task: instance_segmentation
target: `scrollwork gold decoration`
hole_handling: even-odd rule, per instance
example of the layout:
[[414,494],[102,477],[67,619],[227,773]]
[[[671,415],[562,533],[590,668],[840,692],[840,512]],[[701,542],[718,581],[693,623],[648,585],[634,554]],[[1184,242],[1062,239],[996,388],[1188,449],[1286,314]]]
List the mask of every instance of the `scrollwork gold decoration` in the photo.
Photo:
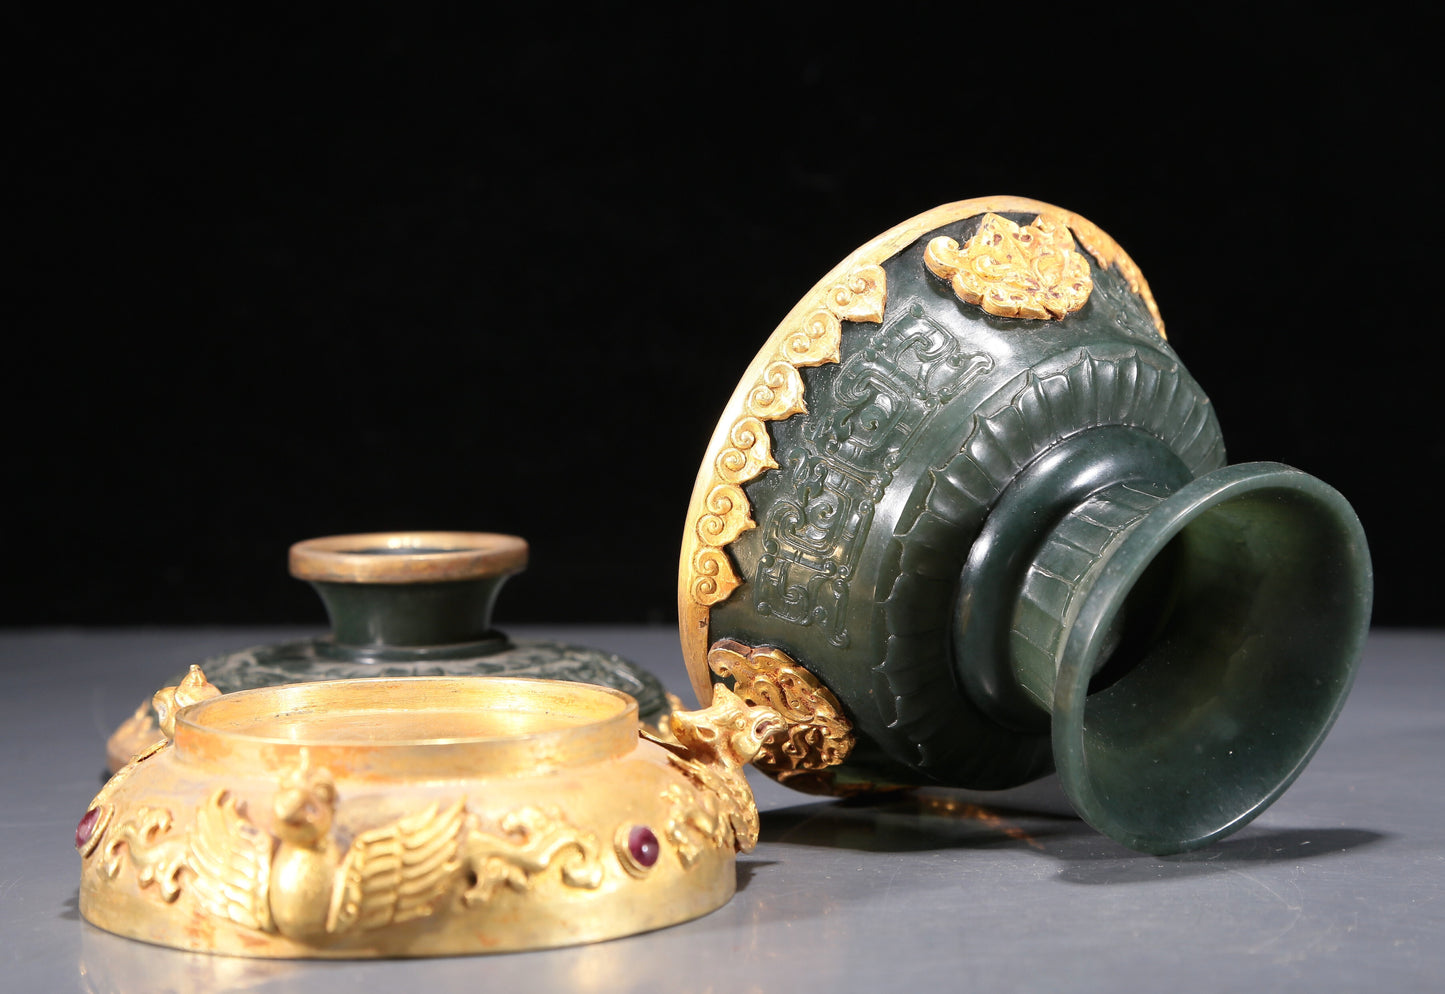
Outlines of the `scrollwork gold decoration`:
[[708,494],[706,504],[707,513],[698,520],[697,530],[699,538],[707,545],[720,548],[732,542],[743,532],[756,526],[750,514],[750,506],[743,489],[733,484],[717,484]]
[[[720,452],[715,462],[716,475],[724,483],[738,484],[754,478],[766,469],[778,467],[771,453],[771,442],[763,422],[757,417],[746,417],[734,424],[729,435],[729,445]],[[797,372],[790,367],[786,367],[795,378]],[[782,394],[774,394],[772,399],[778,399]]]
[[799,327],[783,340],[781,356],[794,366],[804,366],[838,362],[841,339],[841,323],[835,315],[826,309],[819,309],[806,317],[800,322]]
[[826,305],[839,319],[857,322],[879,323],[883,318],[886,302],[886,281],[884,271],[878,265],[868,265],[857,268],[842,281],[829,286],[825,294]]
[[726,791],[726,784],[699,782],[698,788],[687,788],[674,784],[667,787],[662,797],[670,806],[671,812],[664,832],[684,869],[690,869],[696,864],[705,850],[731,848],[741,852],[748,852],[755,846],[758,830],[756,812],[739,807]]
[[184,838],[168,836],[173,824],[172,813],[167,809],[142,806],[129,817],[116,823],[102,849],[104,872],[111,878],[118,876],[129,855],[129,862],[136,872],[137,884],[143,890],[155,886],[163,902],[173,902],[180,893],[180,873],[185,865]]
[[811,673],[779,649],[767,647],[754,648],[726,638],[715,643],[708,654],[709,667],[717,676],[733,679],[733,691],[745,704],[770,708],[782,718],[785,732],[767,739],[752,762],[783,783],[811,781],[818,772],[844,762],[854,743],[852,726],[835,696]]
[[1021,226],[996,214],[985,214],[976,233],[961,247],[951,238],[942,235],[929,241],[924,260],[931,273],[948,281],[962,301],[980,306],[990,314],[1041,320],[1061,317],[1083,306],[1094,286],[1087,261],[1078,253],[1068,227],[1040,214],[1031,225]]
[[557,808],[528,807],[507,814],[499,821],[500,834],[482,833],[473,826],[462,847],[463,858],[475,882],[463,893],[463,901],[468,907],[489,900],[500,886],[524,893],[532,886],[533,879],[553,865],[559,866],[561,879],[568,886],[590,890],[600,887],[603,877],[595,836],[571,826]]
[[[77,832],[77,848],[83,858],[89,858],[106,838],[116,810],[110,800],[115,792],[133,773],[137,767],[169,745],[169,740],[162,738],[136,754],[116,772],[92,800]],[[106,852],[107,867],[113,858],[113,852]],[[111,846],[107,840],[107,850]]]
[[773,420],[784,420],[796,414],[806,412],[806,407],[803,401],[804,390],[801,378],[795,365],[785,359],[780,359],[767,366],[748,395],[747,408],[749,415],[737,424],[747,423],[754,419]]
[[[693,600],[700,604],[713,604],[725,600],[740,583],[730,559],[722,548],[709,545],[698,545],[691,564],[689,592]],[[750,515],[747,520],[751,522]]]
[[[196,665],[192,666],[178,685],[160,689],[147,704],[142,704],[111,738],[110,744],[123,743],[127,745],[152,740],[134,753],[91,801],[84,818],[94,818],[87,827],[87,837],[81,839],[77,828],[77,847],[81,856],[87,858],[105,841],[104,858],[105,875],[113,877],[120,873],[121,851],[129,851],[144,888],[158,882],[166,900],[174,900],[179,886],[176,879],[181,863],[159,864],[163,857],[152,850],[156,837],[165,834],[171,824],[171,812],[160,809],[141,808],[135,815],[110,829],[116,810],[109,799],[142,763],[169,745],[175,736],[175,717],[180,708],[221,695]],[[160,717],[159,725],[151,716],[153,710]]]
[[[741,582],[723,549],[743,531],[753,526],[748,505],[740,486],[777,465],[771,454],[771,444],[764,422],[783,420],[806,411],[803,382],[797,368],[838,362],[842,321],[881,321],[886,302],[886,277],[880,266],[860,266],[839,281],[820,288],[811,306],[778,337],[775,346],[746,386],[738,416],[730,422],[711,459],[702,505],[692,517],[691,544],[683,565],[682,597],[693,606],[710,606],[726,600]],[[733,527],[722,528],[711,504],[720,484],[737,486],[736,495],[730,493]]]

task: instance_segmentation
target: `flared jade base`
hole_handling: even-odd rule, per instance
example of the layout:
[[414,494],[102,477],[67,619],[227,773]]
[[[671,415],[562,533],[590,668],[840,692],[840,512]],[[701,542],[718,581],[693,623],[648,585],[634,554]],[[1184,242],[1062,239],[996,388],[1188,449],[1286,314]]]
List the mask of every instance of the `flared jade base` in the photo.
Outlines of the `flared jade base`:
[[1051,719],[1054,760],[1067,795],[1089,824],[1134,849],[1160,854],[1196,848],[1234,831],[1262,811],[1293,782],[1323,740],[1345,702],[1367,630],[1371,597],[1369,556],[1358,520],[1340,494],[1314,478],[1276,463],[1251,463],[1216,470],[1174,491],[1142,481],[1112,485],[1080,504],[1051,531],[1032,561],[1013,614],[1009,658],[1019,685]]

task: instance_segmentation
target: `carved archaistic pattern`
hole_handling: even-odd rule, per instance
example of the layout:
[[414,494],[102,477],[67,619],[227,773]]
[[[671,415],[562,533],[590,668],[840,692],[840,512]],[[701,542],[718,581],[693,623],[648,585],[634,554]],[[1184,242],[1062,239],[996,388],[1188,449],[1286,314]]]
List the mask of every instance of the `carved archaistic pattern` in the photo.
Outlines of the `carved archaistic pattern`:
[[1041,215],[1029,226],[1021,226],[996,214],[985,214],[976,233],[961,248],[955,240],[943,235],[930,240],[925,252],[925,264],[934,275],[949,281],[959,298],[994,315],[1032,319],[1060,318],[1084,305],[1094,286],[1087,261],[1078,253],[1067,226]]
[[766,740],[753,764],[786,784],[793,780],[812,780],[812,774],[844,762],[854,743],[852,727],[836,697],[811,673],[778,648],[764,647],[754,648],[726,638],[715,643],[707,656],[711,671],[719,676],[733,678],[733,690],[746,704],[768,706],[777,712],[785,723],[785,732]]
[[926,771],[954,761],[962,748],[957,725],[947,719],[961,707],[962,689],[930,682],[926,675],[948,670],[951,612],[937,605],[953,605],[958,577],[990,508],[1036,452],[1084,429],[1109,424],[1136,428],[1165,442],[1196,477],[1225,464],[1221,434],[1208,399],[1177,362],[1150,349],[1115,345],[1083,348],[1016,376],[980,403],[970,433],[946,464],[933,467],[924,504],[915,518],[899,522],[885,559],[899,566],[880,577],[874,622],[890,632],[881,662],[873,667],[876,703],[884,723],[905,733],[915,744],[915,763]]
[[834,645],[845,647],[851,639],[844,623],[850,581],[860,547],[858,537],[867,531],[873,511],[914,442],[944,404],[993,367],[995,361],[985,353],[967,351],[957,335],[926,317],[916,303],[842,364],[819,408],[827,413],[805,427],[801,442],[786,452],[779,496],[771,505],[762,526],[762,555],[758,561],[754,592],[755,610],[795,624],[820,626]]
[[806,410],[799,367],[838,362],[842,321],[881,322],[886,302],[886,282],[881,266],[859,267],[845,279],[825,289],[820,306],[805,315],[792,332],[784,337],[747,390],[742,414],[730,425],[723,446],[713,457],[703,512],[693,524],[695,544],[685,585],[689,596],[697,605],[710,606],[727,599],[740,582],[723,548],[743,532],[755,526],[741,485],[776,466],[764,422],[783,420]]

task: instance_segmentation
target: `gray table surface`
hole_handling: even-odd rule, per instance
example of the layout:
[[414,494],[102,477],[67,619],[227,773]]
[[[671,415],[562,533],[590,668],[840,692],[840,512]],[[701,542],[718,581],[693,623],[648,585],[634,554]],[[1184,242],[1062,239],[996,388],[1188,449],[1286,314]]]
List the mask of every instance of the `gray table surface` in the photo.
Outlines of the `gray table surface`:
[[[71,847],[74,824],[99,786],[104,738],[161,681],[206,655],[309,632],[273,629],[0,631],[0,729],[6,760],[0,767],[0,991],[310,991],[623,991],[713,992],[898,990],[1047,991],[1217,990],[1384,991],[1445,989],[1445,632],[1373,632],[1354,693],[1330,738],[1294,787],[1261,818],[1224,843],[1184,857],[1158,858],[1128,852],[1075,819],[1053,778],[996,795],[933,790],[880,803],[821,801],[754,779],[763,818],[761,843],[739,862],[739,893],[727,906],[701,919],[657,932],[590,946],[530,953],[415,961],[321,963],[247,960],[175,952],[112,936],[81,921],[77,908],[78,858]],[[622,653],[657,673],[671,690],[691,701],[673,630],[658,628],[516,628],[519,637],[557,637]]]

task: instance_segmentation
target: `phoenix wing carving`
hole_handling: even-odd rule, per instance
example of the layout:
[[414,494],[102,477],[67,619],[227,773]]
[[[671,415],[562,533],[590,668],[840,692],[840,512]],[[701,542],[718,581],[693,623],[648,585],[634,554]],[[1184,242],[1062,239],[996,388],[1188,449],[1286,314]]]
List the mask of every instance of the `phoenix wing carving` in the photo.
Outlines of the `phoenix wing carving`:
[[355,838],[345,857],[336,880],[326,924],[327,933],[337,934],[353,928],[368,929],[427,916],[449,888],[460,866],[457,856],[465,817],[463,798],[441,812],[437,804],[383,827],[365,832]]
[[237,800],[225,788],[214,792],[198,810],[196,821],[188,836],[186,864],[195,876],[190,888],[202,906],[213,915],[226,918],[242,926],[262,931],[274,931],[268,894],[274,838],[248,821],[238,808]]

